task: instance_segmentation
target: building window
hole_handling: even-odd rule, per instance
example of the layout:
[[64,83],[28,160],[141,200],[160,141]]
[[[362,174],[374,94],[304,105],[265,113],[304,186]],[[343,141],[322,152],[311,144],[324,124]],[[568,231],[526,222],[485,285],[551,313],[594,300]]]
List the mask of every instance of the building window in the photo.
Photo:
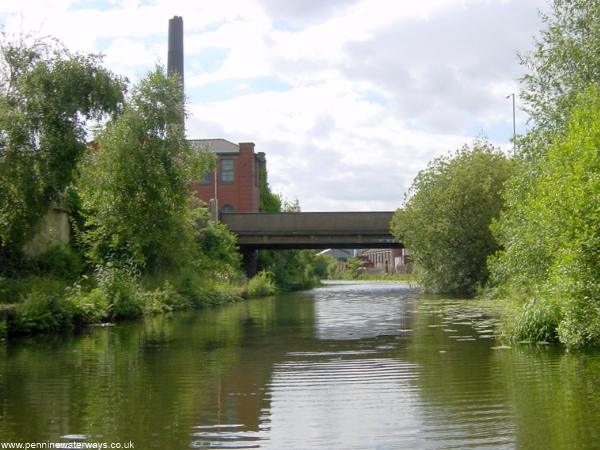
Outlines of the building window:
[[221,181],[224,183],[233,183],[235,179],[234,174],[234,161],[230,159],[225,159],[221,161]]
[[213,172],[211,171],[209,171],[204,173],[202,178],[199,181],[200,185],[201,184],[207,185],[211,183],[213,179]]
[[226,204],[219,210],[223,213],[232,213],[234,212],[234,208],[232,205]]

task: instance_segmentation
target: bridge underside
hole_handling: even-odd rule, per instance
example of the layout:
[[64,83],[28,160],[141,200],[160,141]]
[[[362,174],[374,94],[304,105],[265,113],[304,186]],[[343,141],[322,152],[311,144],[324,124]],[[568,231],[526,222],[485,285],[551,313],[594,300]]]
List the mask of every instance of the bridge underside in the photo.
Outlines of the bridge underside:
[[389,225],[393,212],[310,212],[306,213],[252,213],[248,214],[230,213],[221,214],[221,220],[238,238],[238,244],[241,250],[268,249],[313,249],[336,248],[396,248],[403,246],[394,239],[389,230]]
[[324,249],[337,248],[342,249],[375,248],[402,248],[402,245],[395,241],[384,236],[375,236],[355,235],[341,236],[332,234],[330,235],[286,235],[274,236],[248,235],[238,236],[238,244],[241,250],[262,249]]

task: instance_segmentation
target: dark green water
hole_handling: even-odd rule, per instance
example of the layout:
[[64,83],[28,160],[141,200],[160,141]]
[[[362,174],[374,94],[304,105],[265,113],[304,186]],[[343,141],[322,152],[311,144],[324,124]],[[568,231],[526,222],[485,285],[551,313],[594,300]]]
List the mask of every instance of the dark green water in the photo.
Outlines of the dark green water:
[[415,292],[403,284],[339,284],[304,293],[246,302],[214,310],[182,314],[106,328],[93,328],[75,337],[43,337],[6,344],[0,351],[0,442],[67,442],[75,438],[93,442],[133,442],[136,449],[234,448],[319,448],[323,449],[370,448],[493,448],[572,449],[600,448],[600,353],[570,354],[550,346],[521,346],[510,349],[494,349],[498,344],[490,333],[493,320],[471,313],[462,300],[418,299]]

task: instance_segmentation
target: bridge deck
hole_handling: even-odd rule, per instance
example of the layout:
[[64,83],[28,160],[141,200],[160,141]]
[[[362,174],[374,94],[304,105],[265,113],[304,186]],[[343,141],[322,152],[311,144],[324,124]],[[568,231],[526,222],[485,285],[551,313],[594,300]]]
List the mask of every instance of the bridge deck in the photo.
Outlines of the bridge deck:
[[242,249],[279,248],[381,248],[402,247],[400,243],[396,242],[388,229],[393,212],[302,212],[298,213],[223,213],[220,220],[233,232],[238,235],[238,243]]

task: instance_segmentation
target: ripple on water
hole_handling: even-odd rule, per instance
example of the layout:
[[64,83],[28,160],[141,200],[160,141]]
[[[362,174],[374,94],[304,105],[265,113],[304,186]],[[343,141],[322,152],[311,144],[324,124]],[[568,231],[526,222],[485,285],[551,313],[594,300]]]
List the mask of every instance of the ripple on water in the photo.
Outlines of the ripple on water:
[[212,425],[200,425],[191,427],[195,430],[191,435],[193,439],[190,444],[190,448],[208,448],[231,449],[237,449],[260,448],[260,440],[264,439],[259,431],[248,429],[244,424],[214,424]]

